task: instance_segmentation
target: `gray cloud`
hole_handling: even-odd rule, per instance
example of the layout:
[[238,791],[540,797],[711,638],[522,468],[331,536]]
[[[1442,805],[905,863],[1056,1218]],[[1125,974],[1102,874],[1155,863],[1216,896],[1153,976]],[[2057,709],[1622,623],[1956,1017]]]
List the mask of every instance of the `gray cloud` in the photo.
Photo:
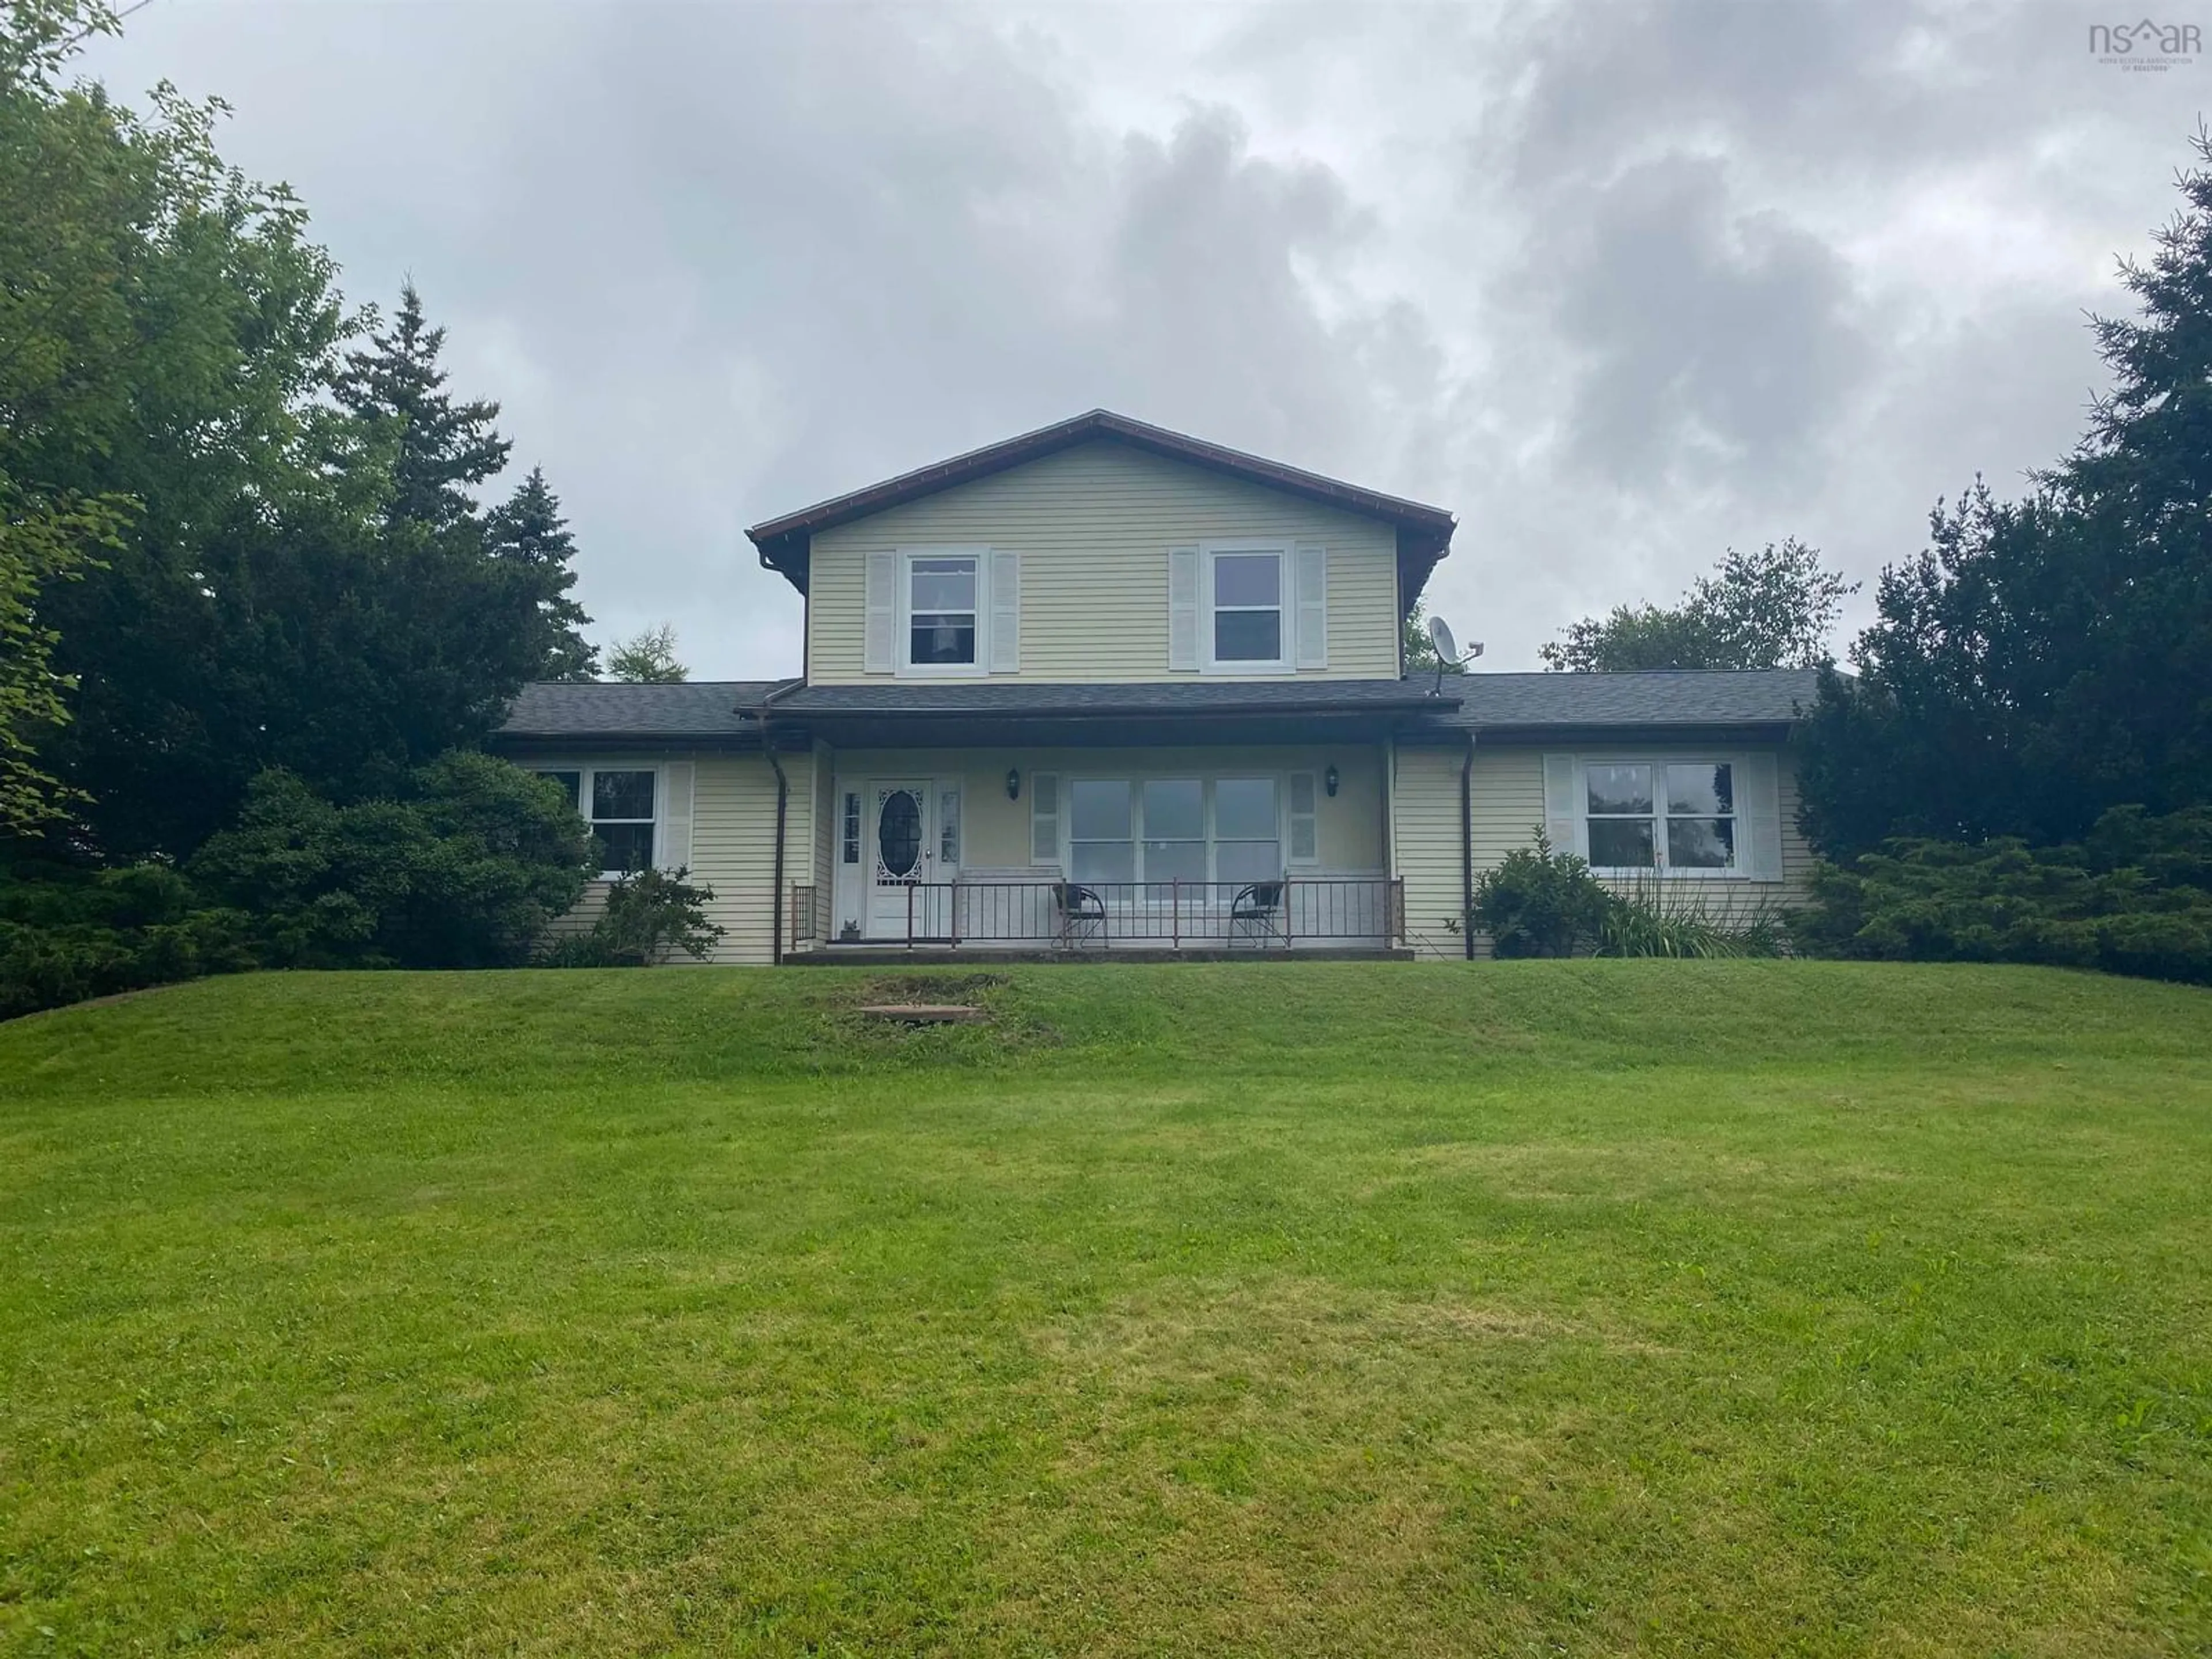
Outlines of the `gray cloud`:
[[1572,207],[1562,233],[1547,240],[1534,279],[1555,283],[1554,319],[1586,364],[1576,386],[1571,446],[1583,464],[1622,481],[1650,483],[1677,465],[1709,474],[1740,471],[1768,489],[1798,481],[1814,459],[1807,453],[1869,371],[1869,343],[1852,319],[1853,297],[1845,262],[1828,245],[1772,211],[1732,216],[1723,163],[1679,157],[1638,165]]

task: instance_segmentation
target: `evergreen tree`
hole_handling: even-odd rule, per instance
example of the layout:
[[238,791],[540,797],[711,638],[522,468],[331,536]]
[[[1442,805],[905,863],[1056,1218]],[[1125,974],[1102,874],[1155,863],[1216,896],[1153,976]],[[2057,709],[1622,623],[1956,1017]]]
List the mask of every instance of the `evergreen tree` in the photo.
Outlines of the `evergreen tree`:
[[75,817],[46,830],[47,850],[74,858],[185,857],[234,817],[255,774],[281,765],[339,801],[392,791],[437,753],[479,743],[522,682],[559,670],[569,581],[556,510],[495,555],[466,493],[504,461],[489,403],[453,404],[436,363],[440,340],[411,295],[387,339],[340,362],[349,336],[329,258],[307,240],[305,211],[283,188],[258,185],[224,165],[212,142],[217,111],[161,91],[143,119],[61,73],[75,41],[108,14],[86,0],[0,0],[0,810],[19,831],[64,805]]
[[538,574],[549,595],[538,601],[544,636],[540,678],[575,681],[593,680],[598,672],[598,652],[580,633],[592,619],[567,593],[576,580],[570,564],[577,550],[561,512],[559,500],[546,483],[541,467],[534,466],[514,495],[490,515],[487,527],[488,542],[494,556]]
[[418,291],[410,280],[404,285],[398,322],[390,332],[373,334],[370,346],[349,352],[331,389],[339,404],[385,438],[392,448],[388,522],[416,524],[442,531],[474,520],[478,508],[470,490],[501,471],[513,446],[492,428],[501,407],[490,400],[457,402],[445,389],[447,376],[438,362],[447,331],[427,326]]
[[2114,377],[2077,452],[2021,502],[1999,503],[1978,488],[1953,509],[1937,508],[1929,549],[1882,577],[1876,620],[1853,647],[1858,678],[1830,678],[1805,738],[1801,772],[1806,829],[1829,857],[1848,857],[1901,834],[1972,839],[2014,834],[2043,845],[2079,837],[2110,807],[2138,804],[2158,814],[2212,801],[2212,136],[2199,129],[2197,165],[2179,175],[2184,209],[2157,234],[2149,265],[2124,260],[2121,277],[2142,306],[2139,319],[2097,319],[2098,345]]

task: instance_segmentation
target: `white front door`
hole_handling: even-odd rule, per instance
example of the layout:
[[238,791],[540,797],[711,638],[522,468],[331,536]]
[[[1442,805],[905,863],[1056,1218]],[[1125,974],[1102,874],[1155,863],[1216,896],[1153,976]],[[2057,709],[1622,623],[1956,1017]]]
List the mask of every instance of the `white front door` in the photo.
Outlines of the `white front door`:
[[874,780],[869,784],[864,799],[868,832],[866,935],[873,940],[944,939],[950,935],[951,896],[947,886],[952,872],[939,873],[938,823],[930,781]]

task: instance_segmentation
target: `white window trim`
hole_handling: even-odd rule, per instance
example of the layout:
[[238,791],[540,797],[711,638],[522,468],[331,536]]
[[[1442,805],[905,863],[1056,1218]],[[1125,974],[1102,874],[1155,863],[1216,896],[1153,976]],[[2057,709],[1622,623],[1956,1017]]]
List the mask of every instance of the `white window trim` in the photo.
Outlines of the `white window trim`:
[[[1199,664],[1200,672],[1231,674],[1295,674],[1296,606],[1292,544],[1286,541],[1257,538],[1200,542],[1200,644]],[[1218,660],[1215,655],[1215,561],[1222,554],[1273,554],[1278,562],[1278,659]]]
[[[653,860],[647,867],[659,869],[667,847],[668,784],[665,765],[658,763],[636,761],[596,762],[534,759],[523,763],[535,775],[573,771],[580,775],[578,811],[586,827],[596,834],[596,826],[590,812],[593,775],[600,771],[643,771],[653,774]],[[600,871],[595,879],[611,882],[638,872],[609,869]],[[647,820],[611,820],[608,823],[635,823]]]
[[[1588,771],[1590,767],[1640,765],[1652,768],[1653,809],[1649,817],[1654,826],[1655,859],[1662,856],[1667,848],[1666,821],[1669,815],[1665,793],[1665,769],[1671,765],[1729,765],[1735,808],[1728,816],[1735,825],[1734,862],[1729,867],[1679,866],[1659,861],[1650,866],[1590,866],[1592,873],[1607,880],[1636,880],[1656,876],[1663,879],[1692,881],[1740,881],[1752,879],[1745,838],[1748,828],[1742,799],[1745,757],[1739,754],[1704,751],[1624,755],[1603,754],[1577,757],[1575,770],[1576,804],[1584,849],[1589,846],[1588,829],[1593,817],[1589,810]],[[1596,819],[1637,817],[1638,814],[1598,815]]]
[[[963,544],[900,546],[897,550],[894,620],[894,676],[904,678],[985,678],[990,674],[990,547]],[[974,662],[963,664],[916,664],[911,660],[912,567],[918,559],[968,558],[975,562],[975,644]]]

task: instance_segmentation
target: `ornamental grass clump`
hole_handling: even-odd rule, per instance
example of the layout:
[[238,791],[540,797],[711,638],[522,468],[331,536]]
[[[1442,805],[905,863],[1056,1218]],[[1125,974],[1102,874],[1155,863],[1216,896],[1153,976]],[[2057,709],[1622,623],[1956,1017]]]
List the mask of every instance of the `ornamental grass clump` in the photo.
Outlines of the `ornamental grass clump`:
[[1771,957],[1783,954],[1785,940],[1784,914],[1764,896],[1746,902],[1714,883],[1669,882],[1653,871],[1608,892],[1608,904],[1597,932],[1595,954],[1608,957],[1692,958]]

